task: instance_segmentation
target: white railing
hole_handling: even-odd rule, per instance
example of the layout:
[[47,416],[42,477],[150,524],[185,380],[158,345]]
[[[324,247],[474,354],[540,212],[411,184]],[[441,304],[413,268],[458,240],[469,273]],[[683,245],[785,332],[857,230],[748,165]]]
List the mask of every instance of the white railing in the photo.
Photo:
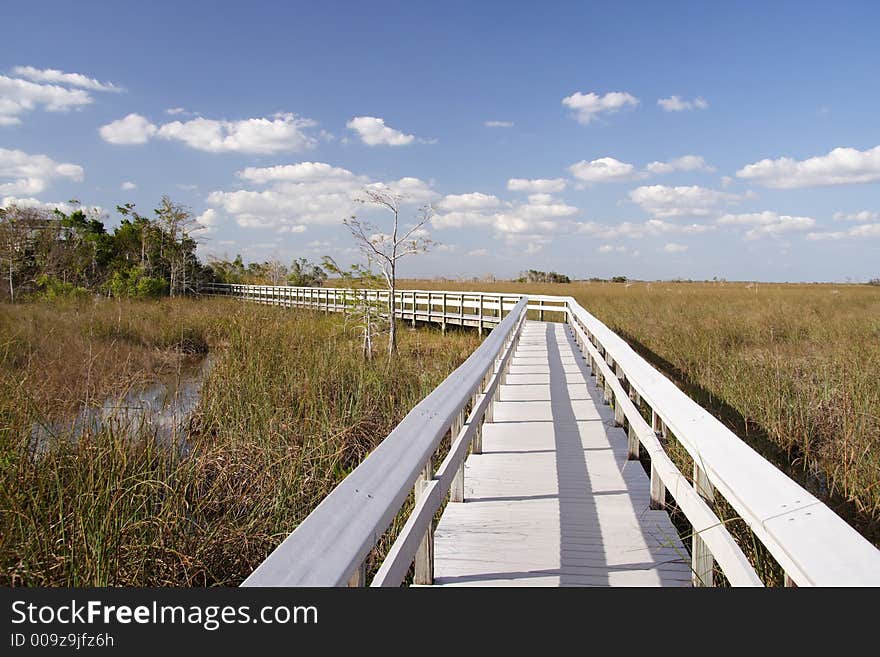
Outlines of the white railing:
[[[693,487],[709,501],[718,493],[730,504],[783,569],[788,583],[800,586],[839,586],[880,585],[880,551],[823,503],[762,457],[712,415],[689,397],[639,355],[622,339],[570,297],[566,297],[569,319],[580,341],[588,350],[593,371],[606,388],[606,396],[616,402],[618,422],[625,418],[630,428],[631,452],[637,451],[637,440],[652,457],[652,500],[655,504],[662,499],[662,485],[675,496],[682,483],[669,471],[656,436],[671,432],[691,456],[694,464]],[[693,553],[695,573],[711,585],[712,556],[722,563],[708,533],[700,532],[695,536]],[[645,403],[652,413],[652,428],[647,426],[630,398]],[[684,507],[684,499],[675,498],[695,527],[700,528]]]
[[[472,326],[482,330],[491,328],[502,320],[503,316],[513,308],[523,295],[475,292],[426,291],[419,290],[398,290],[395,295],[395,316],[402,320],[438,323],[444,327],[448,324]],[[279,305],[293,307],[307,307],[330,312],[345,312],[356,299],[387,304],[389,295],[388,290],[368,289],[323,288],[229,284],[209,284],[201,291],[206,294],[229,296],[271,305]]]
[[[370,586],[398,586],[415,562],[414,584],[429,584],[433,578],[433,516],[445,501],[462,502],[464,486],[464,462],[469,451],[480,453],[482,422],[489,421],[528,310],[542,320],[546,311],[568,322],[606,401],[614,407],[615,422],[628,432],[630,458],[638,459],[640,445],[650,457],[651,508],[664,508],[667,490],[692,527],[692,564],[695,584],[712,586],[715,562],[733,586],[761,586],[758,575],[711,506],[717,492],[730,504],[784,570],[787,583],[802,586],[880,585],[880,552],[824,504],[778,470],[644,360],[626,342],[569,297],[460,292],[402,290],[398,294],[398,318],[495,328],[468,360],[411,411],[370,456],[356,468],[244,582],[244,586],[310,586],[365,585],[364,559],[405,503],[411,489],[415,491],[415,505]],[[336,288],[289,288],[265,286],[217,286],[211,291],[260,302],[342,311],[353,291]],[[684,446],[695,464],[691,480],[680,472],[659,441],[670,433]],[[431,466],[431,458],[448,431],[452,445],[436,473]],[[642,404],[652,413],[650,426],[641,413]],[[387,292],[372,290],[376,300],[388,300]]]
[[[406,539],[396,543],[385,562],[383,580],[401,582],[414,558],[416,563],[416,583],[432,580],[433,556],[433,530],[430,525],[434,513],[450,488],[452,500],[461,500],[463,495],[464,460],[469,448],[480,451],[479,428],[487,412],[491,412],[490,401],[504,376],[526,315],[528,299],[522,298],[468,359],[413,409],[375,450],[337,486],[244,582],[243,586],[334,586],[365,583],[364,560],[405,503],[411,490],[415,487],[416,506],[407,523]],[[445,434],[451,431],[455,439],[438,473],[433,472],[432,459]]]

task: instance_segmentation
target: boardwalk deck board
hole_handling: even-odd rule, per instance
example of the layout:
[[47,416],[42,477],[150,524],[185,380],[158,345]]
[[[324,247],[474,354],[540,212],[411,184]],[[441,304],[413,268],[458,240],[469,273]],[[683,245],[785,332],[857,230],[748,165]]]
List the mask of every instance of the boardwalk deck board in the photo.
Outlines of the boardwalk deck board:
[[612,410],[603,404],[567,325],[529,321],[526,326],[494,410],[494,421],[483,426],[483,453],[469,456],[465,465],[465,503],[448,503],[435,532],[435,585],[590,586],[689,586],[691,582],[690,559],[665,511],[649,511],[649,480],[639,462],[627,461],[627,439],[623,430],[614,426]]

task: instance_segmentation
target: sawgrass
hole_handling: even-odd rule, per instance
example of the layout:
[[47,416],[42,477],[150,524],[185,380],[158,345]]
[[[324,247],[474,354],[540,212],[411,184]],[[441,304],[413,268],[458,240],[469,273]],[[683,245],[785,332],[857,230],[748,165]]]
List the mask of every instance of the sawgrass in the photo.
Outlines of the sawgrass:
[[[400,357],[393,362],[378,354],[370,363],[361,357],[359,338],[336,316],[215,299],[152,302],[89,302],[76,305],[36,304],[0,307],[0,585],[95,586],[235,585],[241,582],[358,462],[379,443],[403,416],[472,352],[480,340],[474,331],[401,330]],[[134,435],[112,425],[76,436],[60,434],[36,454],[30,432],[34,422],[61,417],[86,404],[152,380],[209,349],[215,361],[204,383],[199,406],[189,422],[187,450],[168,449],[145,427]]]

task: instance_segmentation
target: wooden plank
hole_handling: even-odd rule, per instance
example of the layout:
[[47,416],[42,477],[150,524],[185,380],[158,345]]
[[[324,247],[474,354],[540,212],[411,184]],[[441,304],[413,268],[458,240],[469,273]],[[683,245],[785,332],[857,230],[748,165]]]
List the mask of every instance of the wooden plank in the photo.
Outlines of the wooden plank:
[[587,392],[585,363],[579,364],[581,385],[570,384],[571,374],[562,368],[563,357],[574,362],[575,343],[563,325],[527,323],[511,366],[543,340],[548,357],[544,366],[548,384],[502,385],[494,421],[483,426],[483,454],[473,454],[466,460],[466,503],[447,506],[435,532],[435,585],[580,585],[689,586],[691,574],[688,556],[665,512],[649,512],[649,483],[639,465],[627,464],[626,434],[613,427],[613,413]]

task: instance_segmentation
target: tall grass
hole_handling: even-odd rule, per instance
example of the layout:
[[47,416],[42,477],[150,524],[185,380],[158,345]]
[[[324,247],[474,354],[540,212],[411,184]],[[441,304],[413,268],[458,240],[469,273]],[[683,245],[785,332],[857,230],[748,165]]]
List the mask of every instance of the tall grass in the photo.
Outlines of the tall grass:
[[873,542],[880,545],[880,291],[876,287],[853,285],[805,285],[725,283],[634,283],[630,285],[603,283],[537,284],[406,281],[402,287],[499,291],[572,296],[743,438],[822,498]]
[[[153,303],[115,302],[60,307],[36,305],[4,307],[0,319],[0,419],[0,555],[3,585],[233,585],[239,583],[388,432],[406,413],[474,349],[479,340],[474,332],[401,331],[399,359],[363,361],[357,336],[347,332],[339,317],[214,299],[165,301]],[[85,403],[156,378],[196,352],[212,350],[215,362],[203,387],[200,405],[190,421],[188,451],[168,450],[145,428],[134,437],[111,425],[76,438],[60,435],[38,456],[30,448],[31,423],[45,416],[60,417]]]

